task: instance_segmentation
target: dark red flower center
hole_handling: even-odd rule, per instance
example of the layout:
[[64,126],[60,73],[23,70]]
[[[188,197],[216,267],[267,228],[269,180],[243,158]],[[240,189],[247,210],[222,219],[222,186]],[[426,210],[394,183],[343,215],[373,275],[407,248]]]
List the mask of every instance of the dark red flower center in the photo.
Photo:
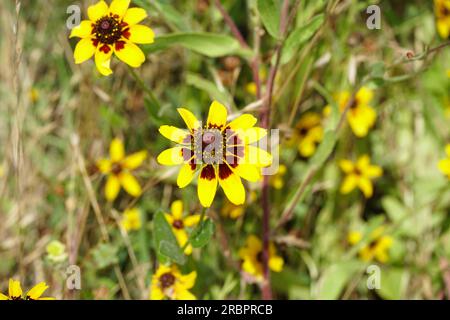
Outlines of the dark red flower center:
[[129,39],[129,29],[128,24],[119,20],[119,16],[111,14],[103,17],[96,21],[93,27],[92,33],[95,38],[95,42],[99,42],[103,44],[110,45],[120,42],[120,39],[123,37]]
[[119,175],[121,173],[123,169],[121,164],[119,163],[114,163],[112,166],[111,172],[115,175]]
[[176,220],[174,220],[172,224],[173,227],[177,229],[183,229],[184,225],[183,221],[178,219]]
[[172,286],[175,282],[175,277],[172,273],[168,272],[160,276],[159,281],[160,279],[160,283],[162,287],[163,288],[168,288]]

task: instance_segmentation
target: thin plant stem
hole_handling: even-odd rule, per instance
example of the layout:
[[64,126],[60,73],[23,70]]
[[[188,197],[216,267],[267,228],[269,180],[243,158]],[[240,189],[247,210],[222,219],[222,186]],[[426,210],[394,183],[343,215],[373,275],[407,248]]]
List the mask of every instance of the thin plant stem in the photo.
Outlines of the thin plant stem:
[[161,106],[160,105],[158,100],[154,94],[152,90],[151,90],[147,87],[142,79],[136,72],[132,67],[128,67],[130,71],[131,74],[141,88],[149,97],[153,105],[159,110]]

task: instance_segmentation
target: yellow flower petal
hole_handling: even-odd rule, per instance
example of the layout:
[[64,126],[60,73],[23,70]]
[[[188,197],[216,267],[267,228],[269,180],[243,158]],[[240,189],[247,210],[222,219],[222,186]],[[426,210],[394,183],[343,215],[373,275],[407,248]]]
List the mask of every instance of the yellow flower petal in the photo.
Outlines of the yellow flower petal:
[[1,293],[0,294],[0,301],[9,300],[9,297]]
[[305,138],[306,139],[302,139],[298,146],[298,150],[301,156],[307,158],[311,156],[315,153],[316,149],[316,144],[313,140]]
[[200,222],[201,215],[197,214],[193,214],[195,215],[191,215],[185,218],[183,221],[184,226],[188,227],[192,227],[196,225]]
[[114,201],[116,198],[120,190],[120,182],[118,178],[114,175],[109,175],[105,187],[105,196],[108,201]]
[[272,163],[272,156],[266,151],[256,147],[252,146],[246,146],[245,157],[245,161],[244,163],[248,164],[252,164],[261,167],[270,166]]
[[191,289],[194,285],[197,277],[197,272],[195,271],[192,272],[186,275],[182,275],[179,280],[183,287],[187,289]]
[[283,268],[284,262],[284,261],[281,257],[277,256],[271,256],[269,259],[268,264],[269,262],[269,267],[272,271],[277,272],[281,272]]
[[354,245],[361,241],[362,237],[362,233],[358,231],[350,231],[347,237],[347,241],[352,245]]
[[131,26],[136,24],[140,22],[146,18],[147,17],[147,13],[144,9],[140,8],[131,8],[129,9],[128,9],[123,19],[124,22],[129,24]]
[[143,151],[137,152],[130,155],[124,158],[121,163],[124,168],[132,170],[137,168],[142,165],[147,156],[147,151]]
[[438,167],[440,171],[444,174],[449,176],[450,178],[450,159],[443,159],[438,162]]
[[110,67],[111,58],[113,51],[112,46],[102,45],[100,45],[97,49],[95,53],[95,62],[97,69],[103,76],[107,76],[113,73]]
[[441,37],[441,38],[446,39],[450,36],[450,25],[446,19],[439,19],[437,22],[437,28],[438,32]]
[[184,159],[182,153],[182,147],[175,147],[163,151],[157,158],[158,163],[162,165],[178,165],[183,163]]
[[257,127],[253,127],[246,130],[245,131],[245,144],[251,144],[263,138],[267,135],[267,130],[263,128]]
[[145,60],[145,55],[139,47],[133,43],[129,41],[124,40],[122,45],[118,45],[117,42],[114,47],[114,51],[117,57],[124,62],[130,66],[134,68],[140,67]]
[[353,174],[349,174],[349,175],[345,177],[340,189],[340,192],[343,194],[347,194],[354,190],[358,184],[359,178],[358,176]]
[[256,256],[262,249],[262,243],[260,239],[256,236],[255,235],[251,235],[247,237],[246,244],[249,250],[253,251],[255,255]]
[[244,114],[229,123],[228,126],[229,127],[233,130],[241,129],[243,130],[248,129],[252,127],[257,123],[257,119],[252,115],[248,114]]
[[139,183],[134,176],[127,172],[122,172],[118,177],[122,186],[125,190],[125,191],[131,195],[131,196],[136,197],[140,195],[142,191],[141,187]]
[[69,38],[76,37],[82,38],[86,38],[90,37],[92,33],[93,25],[92,21],[88,20],[82,20],[80,24],[72,29]]
[[239,176],[231,171],[226,163],[220,166],[226,166],[231,173],[226,178],[221,177],[221,167],[219,167],[219,183],[224,191],[225,194],[230,201],[231,202],[236,205],[242,205],[245,201],[245,193],[246,195],[245,189]]
[[361,88],[357,93],[355,97],[358,104],[365,105],[366,105],[371,102],[371,101],[373,98],[373,90],[372,90],[367,87],[361,87]]
[[370,198],[372,196],[373,192],[373,188],[372,183],[369,179],[365,178],[361,177],[358,182],[358,186],[363,193],[366,198]]
[[376,178],[382,176],[383,172],[382,168],[378,166],[370,165],[367,169],[365,173],[368,177],[372,178]]
[[28,297],[33,300],[38,300],[42,295],[48,287],[45,283],[46,282],[40,282],[27,292],[27,297]]
[[110,5],[109,10],[110,12],[117,15],[122,18],[123,17],[124,17],[128,9],[130,2],[130,0],[113,0]]
[[178,300],[196,300],[196,298],[192,293],[181,286],[176,286],[175,291],[175,298]]
[[178,108],[177,110],[182,118],[186,124],[188,128],[191,131],[200,127],[200,123],[197,119],[193,113],[188,110],[184,108]]
[[75,62],[76,64],[80,64],[88,60],[93,56],[96,51],[96,47],[93,45],[92,40],[91,38],[84,38],[79,41],[76,46],[74,52],[74,56]]
[[157,283],[153,284],[153,282],[151,288],[150,293],[150,300],[160,300],[164,299],[165,296],[164,293],[159,286],[158,287],[157,281],[152,281]]
[[182,219],[183,215],[183,202],[180,200],[175,200],[171,205],[171,210],[172,216],[176,219]]
[[234,172],[244,179],[245,179],[251,182],[255,182],[260,180],[261,179],[261,175],[260,170],[257,166],[249,164],[238,164],[238,166],[234,168]]
[[188,131],[180,129],[176,127],[167,125],[164,125],[159,128],[159,132],[166,138],[172,141],[177,143],[181,143],[185,140],[189,133]]
[[152,29],[146,26],[142,25],[132,25],[129,30],[130,34],[130,36],[129,40],[134,43],[143,44],[149,44],[154,42],[154,33]]
[[208,166],[203,167],[198,180],[198,186],[197,191],[200,202],[203,207],[210,207],[215,196],[217,188],[217,176],[214,169],[211,165],[206,165]]
[[111,161],[115,163],[119,162],[123,160],[125,155],[124,147],[123,143],[120,139],[116,138],[112,140],[110,146],[110,157]]
[[9,297],[14,299],[15,298],[22,298],[22,294],[23,294],[20,282],[12,279],[10,279],[9,282]]
[[208,127],[212,126],[221,128],[225,126],[226,125],[227,117],[227,110],[225,106],[217,101],[213,101],[209,108],[209,110],[207,122]]
[[193,170],[190,164],[184,164],[181,168],[178,175],[177,180],[177,184],[179,188],[183,188],[187,186],[192,180],[196,171],[195,169]]
[[450,144],[447,144],[445,148],[445,152],[448,157],[450,157]]
[[101,159],[96,162],[96,165],[98,169],[99,169],[101,173],[106,174],[110,173],[112,168],[112,164],[110,160],[106,159]]
[[93,22],[95,22],[102,17],[108,14],[108,6],[106,2],[102,0],[95,4],[88,7],[88,15],[89,19]]

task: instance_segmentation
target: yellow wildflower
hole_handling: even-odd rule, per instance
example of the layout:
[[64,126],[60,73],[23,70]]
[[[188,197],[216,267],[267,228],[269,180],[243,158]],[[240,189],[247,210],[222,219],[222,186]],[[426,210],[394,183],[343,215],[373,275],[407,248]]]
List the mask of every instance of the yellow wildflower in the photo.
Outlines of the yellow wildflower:
[[450,0],[434,0],[435,13],[436,19],[436,24],[439,35],[444,39],[445,39],[449,38],[450,34]]
[[[246,245],[239,250],[239,257],[243,260],[242,267],[243,271],[253,276],[256,280],[261,281],[263,277],[262,253],[263,247],[262,243],[259,238],[253,235],[249,235],[246,241]],[[272,243],[270,243],[269,250],[269,260],[268,262],[270,270],[277,272],[281,272],[283,268],[284,262],[283,258],[277,255],[275,245]]]
[[306,112],[300,119],[296,126],[293,139],[298,143],[298,150],[301,156],[306,158],[311,156],[315,153],[317,146],[322,140],[324,131],[321,122],[321,118],[319,114],[312,112]]
[[93,5],[89,6],[88,13],[89,20],[84,20],[76,27],[71,31],[70,38],[75,37],[81,38],[75,48],[74,53],[75,63],[78,64],[85,62],[95,55],[95,63],[99,72],[105,76],[112,74],[110,67],[111,58],[113,52],[121,60],[132,67],[137,68],[145,61],[145,55],[136,44],[149,44],[154,42],[154,33],[152,29],[146,26],[137,24],[147,17],[146,10],[139,8],[129,8],[130,0],[113,0],[108,8],[106,1],[100,1]]
[[[376,119],[376,112],[369,104],[373,98],[373,91],[366,87],[362,87],[356,94],[354,103],[349,108],[347,115],[347,120],[352,130],[357,137],[365,137],[370,129],[374,126]],[[340,112],[344,111],[350,99],[350,92],[344,91],[337,94],[335,98],[338,104]],[[327,116],[331,113],[331,106],[326,106],[324,110],[324,115]]]
[[54,300],[54,298],[48,297],[42,297],[42,295],[48,287],[44,282],[40,282],[27,292],[24,297],[20,282],[12,279],[9,279],[9,290],[8,295],[0,293],[0,300]]
[[284,185],[284,177],[287,171],[287,167],[283,164],[280,164],[278,169],[277,173],[270,178],[270,184],[276,189],[282,189]]
[[439,170],[450,179],[450,144],[447,144],[445,150],[447,157],[446,159],[443,159],[439,161],[438,166]]
[[[360,257],[363,261],[368,262],[375,260],[379,261],[380,263],[384,263],[388,262],[389,258],[388,252],[392,245],[393,241],[392,237],[384,235],[384,227],[379,227],[372,232],[369,237],[369,243],[365,245],[360,249],[359,254]],[[356,245],[361,241],[363,236],[361,232],[357,231],[353,231],[348,234],[348,242],[352,245]]]
[[156,272],[153,276],[151,285],[150,296],[150,300],[161,300],[167,297],[168,298],[174,300],[195,300],[196,298],[189,290],[194,286],[197,275],[198,274],[194,271],[186,275],[181,274],[177,266],[174,265],[170,266],[160,265]]
[[232,219],[237,219],[242,216],[245,212],[245,206],[243,205],[235,205],[232,203],[228,201],[226,201],[225,205],[222,207],[221,212],[222,216],[231,218]]
[[255,117],[248,114],[244,114],[227,124],[227,108],[215,100],[209,108],[207,123],[203,126],[191,112],[183,108],[179,108],[178,111],[185,122],[189,130],[184,130],[168,125],[161,126],[159,130],[163,136],[177,143],[176,147],[165,150],[158,156],[157,161],[163,165],[182,165],[176,182],[180,188],[186,187],[192,180],[196,172],[200,171],[197,191],[200,202],[204,207],[210,207],[216,194],[218,183],[222,188],[226,196],[232,203],[239,205],[245,202],[246,193],[241,178],[254,182],[261,179],[261,168],[271,165],[272,157],[269,153],[251,144],[258,141],[268,133],[262,128],[254,127],[257,121]]
[[124,210],[123,217],[122,216],[121,224],[122,228],[128,232],[131,231],[135,231],[140,229],[142,225],[141,216],[140,210],[136,208],[132,208]]
[[[183,204],[181,200],[177,200],[172,203],[171,208],[171,213],[166,213],[165,217],[167,221],[171,226],[174,234],[180,247],[184,247],[188,240],[188,234],[185,228],[190,228],[196,226],[200,221],[200,215],[198,214],[190,215],[184,218],[183,217]],[[189,256],[192,252],[192,247],[189,243],[185,249],[184,253]]]
[[370,198],[373,194],[373,190],[372,179],[376,178],[381,176],[383,172],[381,168],[377,166],[370,164],[370,159],[368,155],[360,156],[355,164],[349,160],[341,160],[339,164],[341,169],[346,175],[340,189],[342,194],[347,194],[354,190],[354,189],[358,187],[362,191],[366,198]]
[[136,152],[128,156],[125,156],[124,146],[122,141],[116,138],[111,141],[110,148],[110,159],[102,159],[97,162],[97,166],[102,173],[108,176],[105,188],[105,196],[108,201],[114,201],[119,193],[121,186],[125,189],[125,191],[134,197],[136,197],[140,195],[142,191],[139,183],[136,178],[129,172],[139,167],[147,157],[147,152],[145,151]]

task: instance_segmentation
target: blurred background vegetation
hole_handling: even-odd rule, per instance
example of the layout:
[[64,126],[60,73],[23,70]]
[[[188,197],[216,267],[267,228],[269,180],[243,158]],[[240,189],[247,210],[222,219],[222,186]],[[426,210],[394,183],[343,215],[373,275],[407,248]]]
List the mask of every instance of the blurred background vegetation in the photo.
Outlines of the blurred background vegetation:
[[[182,200],[187,213],[200,213],[195,186],[178,189],[173,168],[159,167],[154,158],[170,145],[157,131],[162,123],[184,127],[175,109],[182,106],[204,117],[212,100],[217,99],[239,114],[243,109],[257,115],[260,109],[247,59],[251,52],[241,49],[233,39],[208,39],[197,42],[170,38],[177,33],[211,33],[233,37],[212,0],[133,0],[132,4],[146,9],[150,18],[144,21],[156,32],[155,44],[143,46],[148,60],[136,71],[154,97],[140,87],[125,64],[114,61],[112,77],[101,77],[92,62],[74,65],[73,51],[76,41],[68,39],[67,6],[81,4],[83,18],[91,1],[20,1],[18,28],[14,29],[16,18],[16,2],[8,0],[0,2],[0,228],[0,292],[6,292],[9,278],[21,279],[27,288],[41,280],[50,284],[49,294],[58,298],[104,299],[147,298],[150,280],[158,261],[154,245],[153,218],[157,211],[169,212],[172,201]],[[450,102],[449,51],[446,47],[419,58],[407,60],[443,43],[436,30],[433,1],[301,1],[289,32],[300,30],[285,45],[275,86],[271,128],[281,129],[280,163],[285,165],[285,173],[273,177],[270,196],[272,239],[284,261],[283,270],[270,275],[275,299],[450,299],[450,217],[450,186],[448,178],[438,170],[438,162],[445,157],[445,146],[449,139]],[[185,274],[195,269],[199,275],[192,291],[199,299],[256,299],[262,297],[259,288],[241,271],[238,251],[251,233],[261,236],[261,184],[247,184],[247,203],[229,218],[232,207],[220,191],[209,214],[217,226],[213,238],[204,248],[196,249],[181,268]],[[336,106],[334,94],[346,90],[352,92],[367,76],[374,95],[371,105],[377,112],[376,123],[367,136],[357,138],[346,122],[332,154],[310,177],[300,200],[294,205],[292,217],[276,228],[310,171],[310,159],[301,156],[292,140],[297,122],[307,111],[321,115],[324,128],[334,128],[335,120],[322,117],[326,105]],[[109,144],[115,136],[124,140],[127,154],[148,149],[149,157],[136,174],[146,192],[135,201],[123,192],[112,206],[103,197],[104,180],[95,168],[95,160],[108,155]],[[227,1],[221,2],[252,47],[256,38],[260,39],[261,78],[266,81],[277,43],[262,24],[255,0]],[[364,153],[370,155],[371,163],[383,168],[383,175],[374,181],[374,195],[367,200],[359,190],[343,195],[339,190],[345,175],[338,166],[341,159],[355,160]],[[374,246],[372,236],[380,226],[393,242],[387,249],[388,261],[365,261],[360,254],[360,248]],[[123,211],[132,203],[141,211],[141,228],[126,232],[120,228]],[[65,286],[65,269],[73,263],[81,267],[82,289],[71,293]],[[381,6],[381,30],[368,30],[366,9],[371,3]],[[366,267],[375,263],[381,267],[381,289],[368,290]],[[348,235],[359,231],[362,240],[353,246]],[[312,23],[315,29],[305,28]]]

